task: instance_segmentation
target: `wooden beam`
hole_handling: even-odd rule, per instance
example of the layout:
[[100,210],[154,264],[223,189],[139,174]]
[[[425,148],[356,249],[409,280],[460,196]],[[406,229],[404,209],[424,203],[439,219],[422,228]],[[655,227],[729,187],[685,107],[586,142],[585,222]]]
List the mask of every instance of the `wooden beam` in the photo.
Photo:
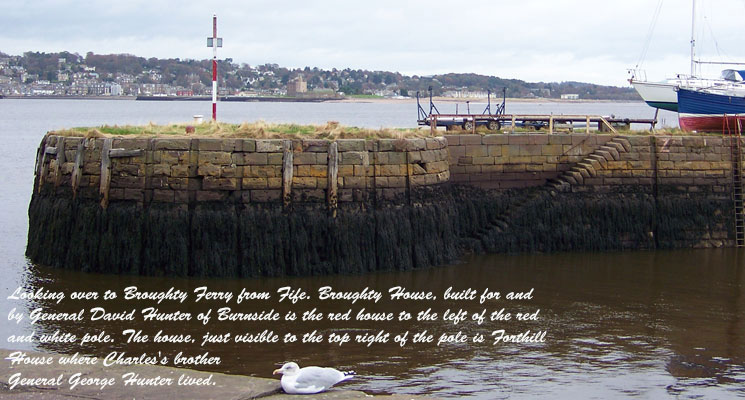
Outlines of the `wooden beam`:
[[327,200],[329,209],[331,212],[332,217],[336,218],[336,214],[338,205],[338,143],[335,141],[329,145],[328,160],[328,181]]
[[62,165],[66,162],[65,145],[65,137],[59,137],[57,145],[58,150],[57,153],[57,157],[55,171],[55,181],[54,186],[58,187],[61,181],[62,173]]
[[100,185],[101,205],[103,208],[107,208],[109,201],[109,193],[111,177],[111,160],[109,155],[113,139],[111,138],[105,138],[103,144],[101,160]]
[[291,197],[293,174],[293,153],[291,140],[283,140],[283,169],[282,192],[283,206],[288,207],[291,202]]
[[87,139],[82,139],[77,148],[71,178],[71,183],[73,194],[73,198],[75,198],[79,187],[82,173],[83,159],[84,153],[85,143]]
[[38,184],[37,188],[37,192],[40,192],[42,187],[43,186],[47,171],[46,170],[46,160],[47,156],[46,147],[46,141],[49,136],[45,136],[43,140],[39,150],[39,154],[37,154],[37,159],[39,160],[37,170]]

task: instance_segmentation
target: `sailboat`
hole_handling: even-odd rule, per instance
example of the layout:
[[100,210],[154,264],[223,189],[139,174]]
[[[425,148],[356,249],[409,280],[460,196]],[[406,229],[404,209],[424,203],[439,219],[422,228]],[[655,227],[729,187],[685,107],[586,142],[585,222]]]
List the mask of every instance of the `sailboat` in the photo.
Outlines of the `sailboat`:
[[[742,82],[744,76],[739,71],[728,69],[724,70],[721,77],[714,79],[703,78],[696,76],[696,64],[702,62],[695,60],[695,28],[696,0],[693,4],[691,30],[691,53],[690,60],[691,68],[690,75],[679,74],[675,77],[659,82],[651,82],[640,76],[639,71],[631,70],[632,76],[629,81],[645,102],[652,107],[675,112],[679,112],[678,95],[676,88],[683,87],[693,90],[716,88],[725,88],[732,92],[742,91],[745,95],[745,86]],[[726,63],[714,63],[718,64],[728,64]]]

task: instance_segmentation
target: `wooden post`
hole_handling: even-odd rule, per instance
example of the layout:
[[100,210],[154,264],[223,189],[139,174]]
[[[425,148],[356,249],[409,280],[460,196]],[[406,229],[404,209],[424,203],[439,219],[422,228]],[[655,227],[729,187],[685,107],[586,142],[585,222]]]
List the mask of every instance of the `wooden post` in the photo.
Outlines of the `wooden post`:
[[40,192],[43,185],[46,172],[45,168],[46,156],[46,144],[47,136],[45,136],[40,146],[39,151],[37,155],[37,175],[38,181],[37,192]]
[[101,157],[100,187],[99,192],[101,196],[101,205],[104,209],[107,208],[109,201],[109,193],[111,177],[111,161],[109,152],[112,146],[113,138],[105,138],[104,140]]
[[291,200],[291,196],[293,173],[293,157],[292,144],[291,140],[283,140],[283,170],[282,193],[283,205],[287,208],[290,204]]
[[62,173],[62,165],[66,162],[65,147],[65,137],[59,137],[57,144],[57,161],[55,169],[55,182],[54,184],[55,188],[58,187],[61,181]]
[[328,160],[328,181],[327,200],[329,209],[331,213],[332,217],[336,217],[338,202],[338,143],[335,141],[329,145]]
[[590,134],[590,117],[588,116],[586,116],[586,134]]
[[553,130],[554,124],[553,119],[553,115],[552,113],[549,117],[549,134],[553,134]]
[[83,159],[85,145],[86,139],[82,139],[79,144],[77,148],[71,178],[71,183],[73,194],[73,198],[75,198],[80,182],[82,173]]
[[511,133],[514,133],[516,126],[516,117],[513,113],[511,120]]

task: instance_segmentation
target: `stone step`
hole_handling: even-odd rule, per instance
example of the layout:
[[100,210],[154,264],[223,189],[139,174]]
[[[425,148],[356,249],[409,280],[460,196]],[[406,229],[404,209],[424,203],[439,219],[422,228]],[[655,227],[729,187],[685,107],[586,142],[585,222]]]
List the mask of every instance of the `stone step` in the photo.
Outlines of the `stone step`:
[[617,160],[615,161],[620,160],[620,155],[618,151],[615,147],[614,147],[606,145],[600,147],[600,150],[608,152],[612,156],[612,160],[608,161]]
[[590,178],[591,176],[589,172],[586,169],[579,166],[575,166],[571,168],[570,171],[578,172],[584,178]]
[[575,179],[573,175],[569,175],[566,171],[562,177],[562,179],[563,179],[571,185],[575,185],[578,184],[577,180]]
[[607,160],[604,156],[597,154],[592,154],[587,158],[594,160],[600,164],[601,166],[601,168],[605,168],[607,165]]
[[596,170],[595,169],[591,162],[592,161],[586,160],[588,161],[583,161],[577,164],[577,166],[587,170],[590,176],[593,177],[597,176]]
[[581,184],[580,185],[584,183],[584,179],[581,173],[579,172],[570,170],[566,172],[567,176],[567,178],[573,178],[577,184]]
[[626,151],[625,147],[620,143],[612,141],[607,142],[606,145],[614,148],[620,153],[625,153]]
[[627,138],[620,137],[615,137],[610,141],[620,143],[624,148],[626,152],[632,151],[631,150],[631,145]]
[[589,157],[582,162],[584,162],[588,163],[592,166],[594,171],[597,173],[597,171],[603,168],[599,160]]
[[[613,150],[615,153],[615,149],[608,148],[606,149],[599,149],[595,151],[595,155],[596,154],[603,156],[607,161],[615,161],[615,159],[612,154],[609,150]],[[605,146],[603,147],[608,147],[606,146]]]

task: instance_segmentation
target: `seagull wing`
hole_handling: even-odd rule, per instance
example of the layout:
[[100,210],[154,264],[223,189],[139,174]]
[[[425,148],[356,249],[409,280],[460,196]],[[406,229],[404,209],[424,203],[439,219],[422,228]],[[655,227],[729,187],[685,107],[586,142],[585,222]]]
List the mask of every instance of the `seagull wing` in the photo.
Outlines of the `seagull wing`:
[[306,367],[300,369],[295,382],[295,389],[300,393],[317,393],[327,389],[333,385],[345,379],[345,375],[341,372],[332,368],[310,367]]

